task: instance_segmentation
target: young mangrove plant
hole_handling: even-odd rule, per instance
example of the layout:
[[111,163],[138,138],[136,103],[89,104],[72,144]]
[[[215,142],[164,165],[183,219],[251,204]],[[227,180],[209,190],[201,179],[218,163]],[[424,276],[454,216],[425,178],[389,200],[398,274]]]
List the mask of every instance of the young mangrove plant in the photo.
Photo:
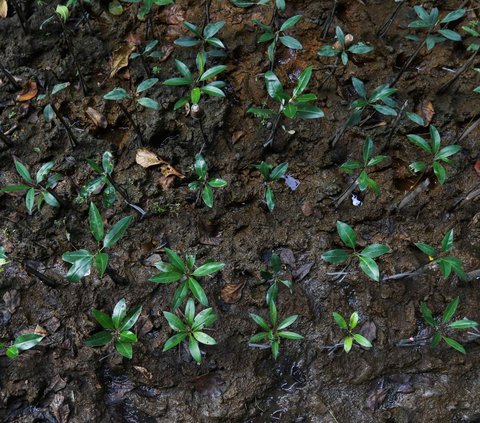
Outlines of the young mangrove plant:
[[341,221],[337,221],[336,224],[338,234],[344,245],[352,249],[352,252],[342,249],[338,249],[330,250],[322,254],[321,258],[330,263],[338,264],[346,262],[348,259],[350,264],[352,258],[358,259],[361,269],[367,276],[376,281],[380,281],[380,274],[378,265],[374,259],[379,257],[391,251],[387,245],[379,243],[373,244],[360,251],[357,250],[357,236],[354,230],[347,224]]
[[303,339],[303,336],[297,333],[284,330],[293,324],[297,320],[298,315],[289,316],[279,323],[278,318],[277,309],[274,301],[269,303],[269,309],[270,325],[265,319],[258,315],[250,312],[250,316],[254,321],[254,322],[263,330],[250,338],[249,344],[255,344],[263,341],[268,343],[271,349],[273,358],[276,360],[278,358],[280,351],[280,344],[282,339],[293,340],[299,340]]
[[439,251],[429,244],[419,242],[414,245],[427,255],[430,261],[437,263],[444,278],[448,278],[452,271],[459,276],[460,279],[464,280],[468,279],[463,269],[463,263],[461,259],[451,256],[444,256],[453,248],[454,236],[454,232],[451,228],[443,237]]
[[109,255],[103,251],[112,247],[123,237],[132,220],[131,216],[124,217],[114,224],[106,234],[104,224],[98,209],[95,204],[91,201],[89,211],[89,225],[90,231],[97,243],[97,249],[93,253],[85,249],[78,250],[64,253],[62,259],[66,262],[72,264],[66,275],[67,280],[74,283],[79,282],[82,278],[90,273],[92,265],[96,267],[99,273],[101,279],[107,269],[109,259]]
[[275,206],[274,194],[271,186],[273,182],[280,180],[285,174],[288,168],[288,163],[282,163],[275,167],[272,165],[263,161],[258,165],[256,166],[263,178],[263,182],[265,187],[265,201],[268,208],[271,213]]
[[169,325],[176,333],[165,342],[163,350],[164,352],[176,346],[188,338],[188,343],[189,351],[193,359],[199,364],[201,363],[201,353],[199,344],[210,345],[216,345],[215,339],[202,331],[207,327],[210,326],[218,319],[212,308],[208,308],[195,315],[195,304],[193,299],[189,298],[187,302],[182,320],[175,314],[165,311],[163,313]]
[[121,356],[132,359],[132,345],[137,342],[137,335],[130,330],[136,323],[141,313],[142,309],[141,305],[136,307],[128,313],[125,299],[121,299],[115,306],[111,316],[97,309],[92,309],[92,314],[94,318],[101,326],[104,330],[97,332],[93,335],[85,340],[86,345],[92,347],[101,347],[114,342],[115,349]]
[[[216,35],[225,25],[225,21],[210,23],[204,27],[203,31],[194,24],[185,21],[183,24],[193,35],[179,38],[173,42],[174,44],[185,47],[192,47],[201,44],[202,50],[206,52],[207,55],[215,57],[224,57],[226,54],[222,51],[226,48],[224,44]],[[215,48],[213,49],[206,51],[206,46],[212,46]]]
[[190,291],[203,306],[208,306],[208,300],[204,290],[197,279],[205,276],[212,275],[224,268],[225,264],[220,262],[209,261],[197,267],[195,265],[195,255],[186,255],[185,261],[181,259],[179,255],[173,250],[166,248],[164,250],[170,262],[159,262],[155,264],[160,273],[149,279],[150,282],[165,284],[179,282],[179,285],[174,294],[173,299],[173,310],[178,309],[185,299]]
[[154,39],[147,43],[143,49],[138,48],[137,51],[133,52],[129,58],[133,60],[139,58],[145,71],[147,78],[150,78],[152,72],[151,68],[147,64],[147,58],[155,58],[153,59],[161,58],[165,55],[161,50],[154,50],[158,44],[158,40]]
[[195,78],[187,65],[178,59],[175,60],[176,67],[181,76],[167,79],[163,84],[169,86],[190,86],[190,91],[188,95],[180,98],[174,105],[174,111],[184,106],[190,101],[194,105],[198,107],[202,94],[206,94],[215,97],[225,97],[224,92],[220,89],[225,86],[225,82],[216,80],[204,85],[207,81],[215,77],[226,69],[226,65],[217,65],[205,70],[206,60],[207,56],[205,52],[199,52],[196,57],[196,65],[198,73]]
[[266,300],[267,304],[269,304],[276,301],[278,295],[279,289],[279,285],[282,284],[286,286],[290,291],[291,295],[293,292],[293,284],[291,280],[285,279],[284,274],[281,263],[280,257],[277,254],[273,253],[269,261],[267,270],[263,271],[260,271],[260,276],[267,282],[271,284],[268,290],[267,289]]
[[204,203],[207,207],[212,208],[214,200],[214,188],[220,188],[225,187],[228,183],[224,180],[220,178],[214,178],[207,181],[207,175],[208,171],[207,164],[205,160],[201,154],[197,154],[195,157],[194,169],[198,179],[199,180],[191,182],[188,186],[190,190],[195,191],[200,191],[202,199]]
[[428,307],[426,303],[422,302],[420,308],[421,313],[426,323],[433,328],[434,332],[431,343],[432,347],[436,347],[442,340],[451,347],[460,352],[466,354],[465,348],[460,343],[448,336],[445,336],[453,329],[469,329],[478,326],[477,322],[467,319],[463,319],[452,322],[450,322],[457,309],[459,302],[459,297],[457,297],[451,301],[444,311],[441,317],[439,315],[434,319],[432,312]]
[[372,346],[371,342],[365,337],[358,333],[353,333],[353,330],[357,327],[359,320],[359,315],[357,312],[353,312],[350,317],[348,324],[344,318],[341,314],[337,312],[333,312],[333,317],[338,326],[348,334],[345,337],[342,341],[344,350],[347,353],[349,353],[354,343],[366,348],[371,348]]
[[439,183],[443,185],[448,177],[445,168],[440,162],[442,162],[449,164],[451,163],[450,157],[461,151],[462,147],[458,145],[449,145],[440,149],[441,141],[441,137],[437,128],[433,125],[429,125],[430,141],[429,142],[419,135],[413,134],[408,134],[407,138],[410,142],[418,147],[428,154],[433,156],[431,164],[428,164],[423,161],[417,161],[410,164],[410,169],[414,172],[420,172],[423,174],[432,169]]
[[303,93],[309,83],[312,73],[312,67],[308,66],[301,73],[291,96],[285,92],[281,83],[277,76],[271,71],[265,72],[265,82],[268,95],[275,101],[279,103],[277,111],[267,108],[251,107],[246,111],[262,119],[275,117],[270,135],[264,146],[267,146],[273,143],[274,137],[282,115],[290,119],[298,118],[305,119],[313,119],[322,118],[324,115],[323,110],[309,103],[317,99],[316,95],[309,93]]
[[34,347],[40,343],[45,336],[33,333],[28,334],[20,335],[8,346],[0,341],[0,349],[5,349],[5,353],[8,358],[13,359],[18,357],[22,351],[28,350]]
[[[238,7],[245,8],[255,5],[266,5],[271,3],[271,0],[230,0],[231,2],[232,3]],[[285,0],[274,0],[274,2],[275,8],[284,11],[286,7],[286,3]]]
[[15,168],[25,183],[23,184],[8,185],[0,189],[0,192],[11,192],[26,191],[25,201],[27,210],[30,215],[32,214],[36,203],[38,211],[44,202],[53,207],[58,207],[65,204],[58,196],[53,189],[58,182],[63,177],[58,173],[54,173],[49,176],[55,164],[53,161],[42,164],[33,179],[27,167],[22,163],[18,159],[14,158]]

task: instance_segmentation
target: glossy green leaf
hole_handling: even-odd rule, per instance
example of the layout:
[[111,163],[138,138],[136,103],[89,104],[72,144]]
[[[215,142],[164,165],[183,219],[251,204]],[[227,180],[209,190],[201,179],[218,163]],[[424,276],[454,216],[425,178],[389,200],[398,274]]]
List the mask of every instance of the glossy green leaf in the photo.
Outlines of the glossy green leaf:
[[118,353],[122,356],[127,358],[130,359],[132,358],[133,351],[131,343],[123,342],[119,341],[115,343],[115,348]]
[[343,243],[347,246],[353,249],[356,245],[357,239],[357,237],[354,230],[347,224],[341,221],[337,221],[336,224],[337,231]]
[[105,331],[101,331],[94,334],[94,335],[90,337],[85,340],[85,344],[88,346],[93,347],[103,346],[109,343],[113,338],[112,334],[109,332]]
[[199,267],[193,272],[193,276],[197,277],[201,277],[209,275],[217,272],[224,268],[225,264],[224,263],[216,262],[209,262]]
[[101,311],[96,309],[92,309],[92,313],[96,321],[105,329],[114,329],[113,322],[110,316],[109,316],[105,313]]
[[128,216],[123,218],[115,224],[111,228],[106,235],[103,241],[103,247],[106,248],[112,247],[115,244],[122,238],[131,222],[133,218],[130,216]]
[[363,272],[372,279],[378,282],[380,277],[378,265],[376,263],[372,258],[359,254],[361,255],[358,255],[360,266]]
[[104,225],[99,211],[95,204],[91,201],[89,211],[89,221],[90,231],[98,243],[103,239],[104,235]]
[[344,250],[340,249],[333,249],[335,250],[330,250],[321,255],[321,258],[326,261],[330,263],[337,264],[345,262],[349,257],[350,256],[348,252]]
[[338,326],[342,329],[347,330],[348,328],[347,324],[344,318],[339,313],[335,312],[332,313],[334,319]]
[[100,278],[102,278],[107,268],[108,264],[109,258],[108,254],[102,252],[98,252],[95,256],[95,265],[100,274]]
[[176,346],[182,342],[188,335],[187,333],[179,333],[169,338],[165,343],[163,348],[163,352],[164,352]]

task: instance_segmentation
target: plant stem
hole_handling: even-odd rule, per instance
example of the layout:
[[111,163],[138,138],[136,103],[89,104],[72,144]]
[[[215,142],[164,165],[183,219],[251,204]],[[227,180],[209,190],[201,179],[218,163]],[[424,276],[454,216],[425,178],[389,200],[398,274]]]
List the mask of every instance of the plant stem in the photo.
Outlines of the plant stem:
[[135,121],[134,121],[133,117],[126,107],[120,102],[117,103],[124,114],[133,126],[134,130],[139,138],[140,142],[140,145],[144,146],[144,141],[142,133],[139,127]]
[[455,74],[445,83],[438,89],[437,94],[441,94],[445,92],[460,76],[463,72],[467,70],[472,64],[476,56],[480,50],[480,48],[476,50],[473,54]]
[[324,24],[324,28],[322,32],[321,37],[322,39],[326,39],[328,35],[329,30],[334,18],[335,13],[337,4],[337,0],[333,0],[333,5],[332,10],[330,14]]
[[110,175],[106,174],[105,175],[105,176],[109,182],[114,188],[121,196],[127,204],[139,213],[142,219],[147,213],[142,208],[132,203],[129,198],[127,193],[121,188],[119,187]]
[[321,89],[334,75],[337,69],[338,69],[339,58],[338,55],[332,69],[327,76],[320,84],[319,88],[317,89]]
[[270,145],[273,146],[273,144],[276,132],[278,128],[282,115],[280,111],[279,112],[273,124],[272,129],[269,136],[267,140],[264,144],[264,148],[265,148]]
[[335,203],[335,208],[338,208],[353,191],[358,184],[359,176],[359,174],[355,179],[350,185],[341,195]]
[[141,62],[146,74],[147,78],[149,78],[151,77],[151,73],[150,70],[147,65],[144,57],[142,53],[140,56],[140,58]]
[[16,81],[10,72],[0,63],[0,70],[5,76],[16,90],[20,90],[21,88],[21,87]]
[[17,2],[17,0],[11,0],[11,2],[15,11],[18,16],[22,29],[25,35],[28,35],[28,30],[26,21],[22,10]]
[[398,14],[401,8],[405,2],[405,0],[402,0],[397,6],[392,14],[389,18],[382,26],[378,31],[377,33],[377,37],[381,39],[385,36],[388,31],[394,20]]
[[398,128],[398,125],[402,116],[404,111],[408,105],[408,100],[406,100],[402,106],[395,119],[388,134],[385,144],[381,151],[382,152],[389,149],[391,140],[396,132]]
[[52,109],[57,117],[60,121],[67,132],[68,138],[71,144],[72,148],[75,148],[77,144],[76,138],[74,136],[69,125],[66,121],[53,102],[51,104]]

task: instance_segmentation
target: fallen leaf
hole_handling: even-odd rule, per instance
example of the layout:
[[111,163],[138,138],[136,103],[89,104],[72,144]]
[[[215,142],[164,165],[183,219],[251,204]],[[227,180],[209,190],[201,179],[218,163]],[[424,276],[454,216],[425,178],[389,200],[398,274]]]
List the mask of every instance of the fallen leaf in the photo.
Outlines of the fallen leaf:
[[36,325],[34,332],[36,334],[44,336],[44,337],[48,335],[48,333],[42,326],[38,325]]
[[86,110],[86,112],[87,116],[91,119],[96,126],[102,128],[106,128],[108,124],[107,120],[106,120],[105,116],[96,110],[90,107],[89,106]]
[[145,148],[141,148],[137,150],[136,157],[136,162],[143,167],[146,168],[157,165],[160,165],[160,170],[164,178],[165,177],[175,176],[181,179],[186,177],[183,175],[167,162],[160,158],[154,153]]
[[385,388],[382,386],[371,392],[366,401],[368,407],[373,411],[374,411],[379,407],[382,405],[386,398],[389,389]]
[[174,46],[173,45],[169,45],[167,46],[163,46],[161,49],[161,50],[164,54],[159,60],[159,62],[163,62],[167,60],[170,57],[174,50]]
[[127,36],[126,40],[128,43],[136,46],[140,46],[141,44],[141,37],[137,34],[131,33]]
[[12,291],[8,291],[2,296],[8,311],[12,314],[13,314],[20,305],[20,296],[16,290],[10,290]]
[[300,282],[302,280],[308,275],[312,268],[314,264],[314,262],[310,262],[301,266],[301,267],[295,270],[292,274],[296,282]]
[[25,85],[20,93],[16,96],[16,101],[21,102],[28,101],[34,98],[38,93],[37,83],[29,80]]
[[7,17],[8,9],[7,0],[0,0],[0,18],[5,18]]
[[112,57],[112,69],[110,75],[110,79],[121,69],[128,66],[129,57],[135,48],[136,47],[130,44],[126,44],[113,52]]
[[222,243],[223,239],[224,238],[218,237],[214,237],[202,236],[199,240],[200,244],[207,245],[215,246],[219,246]]
[[474,168],[475,170],[480,177],[480,160],[479,160],[475,163]]
[[163,190],[166,191],[167,191],[173,186],[174,182],[174,177],[172,176],[167,177],[163,176],[162,175],[159,179],[159,183]]
[[143,375],[146,379],[151,380],[153,377],[152,373],[148,371],[145,367],[137,366],[133,366],[135,370],[136,370]]
[[234,144],[246,133],[244,131],[240,130],[239,131],[235,131],[232,135],[231,141],[233,145]]
[[164,15],[165,22],[169,25],[176,25],[184,21],[184,12],[182,8],[176,5],[164,9],[162,14]]
[[224,302],[228,304],[233,304],[237,302],[241,299],[243,289],[245,285],[245,283],[239,284],[228,283],[222,287],[221,292],[221,297]]
[[433,105],[430,101],[426,100],[423,100],[420,104],[418,108],[417,113],[421,116],[424,121],[424,127],[428,127],[435,114],[435,111]]

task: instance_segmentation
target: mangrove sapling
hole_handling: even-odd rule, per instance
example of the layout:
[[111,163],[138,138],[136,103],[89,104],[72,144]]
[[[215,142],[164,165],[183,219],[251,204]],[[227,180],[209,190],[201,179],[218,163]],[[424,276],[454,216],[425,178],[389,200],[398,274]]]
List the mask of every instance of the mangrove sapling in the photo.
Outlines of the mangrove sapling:
[[277,308],[274,301],[269,302],[269,312],[270,324],[260,316],[251,312],[250,315],[254,322],[263,330],[250,338],[249,343],[250,346],[256,346],[257,342],[266,341],[271,349],[273,358],[276,360],[278,358],[280,350],[280,343],[282,339],[295,340],[300,340],[304,338],[303,336],[297,333],[284,330],[297,320],[298,315],[289,316],[279,323],[278,319]]
[[403,65],[399,72],[390,85],[391,87],[395,86],[403,74],[409,67],[424,46],[426,45],[428,51],[432,50],[436,44],[448,40],[457,41],[461,41],[461,36],[459,33],[441,26],[443,24],[448,24],[461,18],[465,15],[466,9],[458,9],[449,13],[441,19],[439,19],[439,10],[435,7],[428,13],[422,6],[418,5],[413,8],[419,19],[411,22],[408,26],[410,28],[425,29],[427,32],[420,42],[420,36],[414,35],[407,36],[407,38],[418,43],[418,46],[410,57]]
[[[189,22],[184,21],[183,24],[193,35],[179,38],[173,42],[174,44],[185,47],[192,47],[201,44],[202,51],[205,51],[207,55],[215,57],[224,57],[225,55],[224,51],[225,45],[216,35],[224,26],[226,22],[222,21],[207,24],[202,31],[199,27]],[[215,49],[206,50],[206,46],[213,46]]]
[[250,107],[247,111],[257,117],[264,119],[274,117],[275,119],[269,136],[267,140],[264,144],[265,147],[273,143],[276,131],[279,125],[281,117],[285,116],[290,119],[300,118],[301,119],[314,119],[321,118],[325,115],[321,109],[309,103],[317,99],[316,95],[309,93],[303,93],[309,83],[312,73],[312,67],[308,66],[301,73],[291,96],[285,92],[281,83],[277,76],[271,71],[265,72],[265,82],[268,95],[275,101],[279,103],[278,111],[267,108]]
[[359,333],[354,333],[353,330],[357,327],[359,320],[359,315],[356,311],[351,314],[348,324],[344,318],[340,313],[336,312],[332,313],[334,319],[338,326],[348,334],[345,337],[341,342],[346,353],[349,353],[354,343],[366,348],[370,348],[373,346],[369,340]]
[[[102,97],[106,100],[115,101],[132,125],[142,145],[144,144],[143,135],[140,128],[127,108],[122,102],[126,99],[132,99],[132,95],[128,93],[125,89],[116,87]],[[160,107],[157,101],[145,96],[138,96],[142,93],[151,88],[159,81],[158,78],[150,78],[141,82],[135,89],[135,105],[139,105],[149,109],[158,110]]]
[[207,174],[208,170],[206,161],[201,154],[197,154],[195,157],[194,169],[198,179],[199,180],[191,182],[188,186],[191,191],[197,191],[201,192],[201,196],[204,203],[207,207],[212,208],[214,200],[214,188],[220,188],[225,187],[228,183],[224,180],[220,178],[214,178],[207,181]]
[[277,254],[273,253],[269,261],[267,270],[260,272],[260,276],[267,282],[271,284],[267,291],[266,296],[266,300],[267,304],[269,304],[276,301],[278,294],[279,288],[279,284],[283,284],[289,289],[291,294],[293,294],[293,285],[292,281],[284,278],[282,266],[280,258]]
[[285,31],[292,29],[302,18],[300,14],[287,19],[276,32],[273,27],[265,24],[256,19],[251,20],[264,31],[259,38],[258,43],[271,42],[267,49],[267,55],[270,62],[270,71],[273,71],[278,42],[279,42],[289,49],[299,50],[303,49],[302,44],[295,38],[285,33]]
[[96,321],[101,325],[104,330],[98,332],[85,340],[85,344],[91,347],[100,347],[114,342],[115,349],[121,356],[132,359],[132,345],[138,341],[137,335],[129,329],[134,326],[138,319],[142,310],[142,305],[136,307],[128,313],[125,299],[121,299],[115,306],[111,317],[98,309],[92,309],[92,314]]
[[5,349],[5,353],[8,358],[13,359],[17,358],[23,350],[24,351],[29,350],[37,345],[43,340],[44,336],[38,334],[32,333],[17,336],[14,341],[8,346],[4,343],[0,342],[0,349]]
[[374,259],[379,257],[391,251],[387,245],[379,243],[372,244],[359,251],[357,249],[357,236],[354,230],[347,224],[337,220],[336,225],[338,234],[344,245],[352,249],[352,252],[342,249],[338,249],[330,250],[321,255],[322,259],[330,263],[338,264],[343,263],[354,258],[358,259],[361,269],[367,276],[376,281],[380,281],[380,273],[378,265]]
[[183,320],[175,314],[165,311],[163,313],[169,325],[176,333],[166,341],[163,348],[163,352],[167,351],[181,343],[182,341],[187,340],[190,354],[195,361],[199,364],[201,363],[201,353],[199,344],[210,345],[216,345],[217,341],[202,330],[211,325],[218,319],[211,307],[203,310],[195,315],[195,304],[193,299],[189,298],[186,305]]
[[91,270],[92,265],[97,268],[101,279],[107,269],[109,258],[108,254],[103,251],[112,247],[123,237],[132,220],[132,216],[127,216],[121,219],[114,224],[106,234],[103,221],[99,211],[95,204],[91,201],[89,211],[89,225],[90,231],[97,243],[97,249],[93,253],[85,249],[78,250],[64,253],[62,259],[66,262],[72,264],[66,275],[67,280],[74,283],[78,282],[85,276],[89,275]]
[[461,259],[451,256],[444,256],[453,248],[454,234],[453,229],[450,229],[444,236],[441,243],[440,252],[431,245],[419,242],[415,244],[421,251],[427,255],[430,261],[437,263],[444,278],[448,278],[452,271],[459,276],[460,279],[464,280],[468,279],[463,269],[463,263]]
[[265,187],[265,201],[268,208],[271,213],[275,206],[274,194],[272,187],[272,183],[281,179],[285,174],[288,168],[288,163],[282,163],[275,167],[272,165],[263,161],[258,165],[255,166],[260,172],[263,178],[263,182]]
[[428,164],[423,161],[417,161],[410,164],[409,167],[414,173],[421,172],[421,176],[432,169],[438,181],[442,185],[445,183],[447,176],[446,170],[440,162],[443,162],[449,164],[451,163],[450,157],[458,153],[463,148],[458,145],[449,145],[440,149],[441,142],[441,138],[437,128],[433,125],[429,125],[430,141],[429,142],[419,135],[413,134],[408,134],[407,139],[425,152],[433,156],[431,164]]
[[207,56],[205,52],[199,52],[196,57],[196,65],[198,73],[195,78],[186,64],[175,58],[176,67],[181,76],[167,79],[163,84],[169,86],[187,86],[191,89],[187,96],[182,97],[174,104],[174,110],[181,108],[191,101],[192,105],[198,107],[202,94],[206,94],[215,97],[225,97],[225,93],[221,90],[226,84],[222,81],[214,81],[205,85],[205,82],[215,77],[226,69],[226,65],[217,65],[205,70]]
[[139,49],[130,55],[130,59],[134,59],[139,58],[145,71],[147,78],[150,78],[152,72],[146,61],[147,58],[162,58],[165,54],[161,51],[155,49],[158,43],[158,40],[151,40],[143,49]]
[[451,329],[466,329],[473,328],[479,325],[479,323],[467,319],[463,319],[452,322],[450,322],[457,309],[459,302],[459,297],[457,297],[451,301],[444,311],[441,317],[439,315],[434,319],[432,312],[428,307],[426,303],[422,302],[420,308],[421,313],[426,323],[434,329],[434,332],[431,343],[432,347],[436,347],[442,340],[451,347],[460,352],[466,354],[465,348],[460,343],[446,335],[450,332]]
[[195,266],[195,255],[186,255],[184,262],[177,253],[169,248],[165,248],[164,250],[170,262],[157,262],[155,265],[160,272],[148,280],[152,282],[164,284],[179,282],[179,285],[174,294],[172,307],[175,311],[183,303],[189,292],[204,306],[208,306],[208,300],[204,290],[197,279],[205,276],[212,275],[224,268],[225,264],[220,262],[208,261],[199,267]]
[[44,202],[53,207],[66,206],[65,202],[59,198],[53,189],[58,182],[63,177],[58,173],[54,173],[49,176],[55,164],[53,161],[42,164],[33,179],[27,167],[22,163],[18,159],[14,158],[15,167],[17,172],[25,182],[24,184],[8,185],[0,189],[0,192],[11,192],[26,191],[25,201],[27,210],[30,216],[32,214],[36,203],[38,211]]

